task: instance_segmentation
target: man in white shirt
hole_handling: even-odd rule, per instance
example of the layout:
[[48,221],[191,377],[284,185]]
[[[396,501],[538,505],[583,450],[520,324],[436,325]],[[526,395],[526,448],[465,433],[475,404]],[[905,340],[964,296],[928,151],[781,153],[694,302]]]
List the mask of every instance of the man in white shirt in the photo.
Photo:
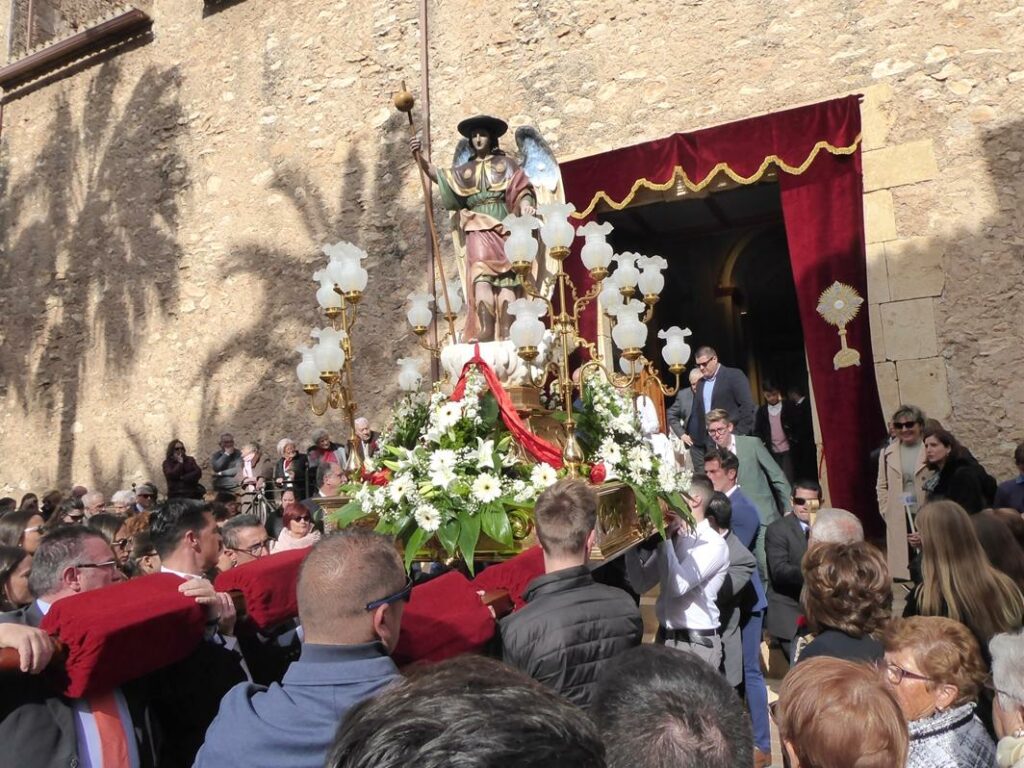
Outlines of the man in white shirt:
[[703,478],[695,478],[690,490],[694,523],[692,527],[671,512],[666,514],[666,540],[657,543],[654,549],[639,547],[626,554],[626,566],[629,580],[635,590],[643,594],[660,582],[661,589],[655,607],[659,622],[657,641],[667,646],[692,653],[718,669],[722,660],[722,649],[719,628],[720,619],[716,599],[727,574],[730,560],[727,542],[706,522],[704,512],[714,490],[709,481]]

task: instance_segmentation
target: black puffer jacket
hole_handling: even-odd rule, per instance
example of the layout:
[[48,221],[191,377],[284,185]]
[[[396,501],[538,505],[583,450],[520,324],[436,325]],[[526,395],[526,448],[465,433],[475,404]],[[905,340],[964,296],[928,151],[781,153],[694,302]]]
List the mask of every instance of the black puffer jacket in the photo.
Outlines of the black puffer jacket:
[[595,683],[605,664],[616,655],[642,643],[643,626],[639,609],[630,596],[621,589],[596,583],[586,565],[546,574],[531,581],[524,595],[528,605],[502,620],[500,627],[504,660],[584,708],[589,705]]

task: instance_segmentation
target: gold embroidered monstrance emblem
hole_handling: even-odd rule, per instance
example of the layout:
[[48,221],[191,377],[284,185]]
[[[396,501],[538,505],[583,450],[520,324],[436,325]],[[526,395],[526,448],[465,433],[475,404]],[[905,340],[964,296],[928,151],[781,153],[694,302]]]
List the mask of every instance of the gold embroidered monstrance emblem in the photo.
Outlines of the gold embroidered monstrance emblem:
[[861,354],[855,349],[848,347],[846,326],[856,317],[864,300],[852,286],[836,281],[821,294],[816,310],[826,322],[837,327],[841,345],[833,360],[835,369],[861,364]]

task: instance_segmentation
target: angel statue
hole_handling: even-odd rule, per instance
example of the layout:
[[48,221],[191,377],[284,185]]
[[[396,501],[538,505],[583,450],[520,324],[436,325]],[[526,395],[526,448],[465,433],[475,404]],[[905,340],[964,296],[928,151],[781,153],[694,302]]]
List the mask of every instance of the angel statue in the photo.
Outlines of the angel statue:
[[[483,342],[508,339],[512,318],[507,310],[509,303],[523,296],[523,290],[504,252],[504,242],[509,234],[501,222],[510,214],[535,215],[540,187],[541,201],[552,198],[560,184],[558,166],[548,145],[534,128],[523,126],[515,134],[522,164],[500,150],[498,139],[508,131],[507,122],[492,116],[480,115],[463,120],[456,126],[463,137],[458,143],[451,168],[437,169],[421,151],[421,139],[417,136],[410,139],[410,147],[426,175],[439,186],[442,206],[458,214],[456,242],[465,249],[464,267],[460,264],[468,307],[466,324],[462,334],[462,342]],[[540,274],[533,277],[540,286]]]

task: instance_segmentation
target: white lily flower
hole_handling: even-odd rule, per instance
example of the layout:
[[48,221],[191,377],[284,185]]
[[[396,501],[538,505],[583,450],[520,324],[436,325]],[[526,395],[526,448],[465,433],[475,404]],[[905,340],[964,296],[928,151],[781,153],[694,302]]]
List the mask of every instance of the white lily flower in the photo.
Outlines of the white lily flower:
[[477,441],[476,460],[477,468],[482,469],[488,468],[495,469],[494,462],[494,440],[483,440],[477,436]]

